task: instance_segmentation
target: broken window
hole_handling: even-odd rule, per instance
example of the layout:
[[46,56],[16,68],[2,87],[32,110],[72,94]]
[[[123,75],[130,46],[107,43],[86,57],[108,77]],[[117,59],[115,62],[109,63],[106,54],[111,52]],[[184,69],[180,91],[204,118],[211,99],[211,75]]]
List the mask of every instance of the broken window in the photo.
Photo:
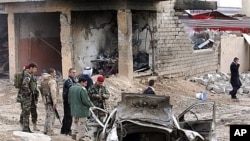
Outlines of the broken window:
[[198,31],[192,30],[190,31],[189,32],[189,36],[191,40],[192,46],[193,44],[193,49],[196,50],[205,49],[212,48],[214,44],[214,32],[210,30],[202,30]]

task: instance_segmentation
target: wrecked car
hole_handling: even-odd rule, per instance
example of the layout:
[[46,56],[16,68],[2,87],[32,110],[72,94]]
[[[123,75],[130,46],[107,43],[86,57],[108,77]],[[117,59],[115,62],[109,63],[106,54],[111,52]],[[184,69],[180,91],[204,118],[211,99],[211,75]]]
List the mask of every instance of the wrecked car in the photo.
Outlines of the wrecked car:
[[[201,140],[210,141],[216,141],[215,128],[215,102],[202,102],[194,104],[189,107],[185,110],[178,116],[174,115],[172,109],[172,105],[170,105],[170,96],[143,95],[145,94],[130,94],[124,93],[122,95],[122,99],[117,106],[112,112],[108,112],[102,109],[95,107],[90,108],[93,118],[87,122],[88,132],[91,137],[93,141],[159,141],[203,141]],[[192,110],[196,107],[201,110],[205,109],[199,106],[210,106],[209,110],[210,110],[212,116],[209,118],[204,114],[200,111],[196,113],[196,112]],[[97,117],[96,111],[103,113],[104,117]],[[203,115],[208,119],[200,119],[196,114]],[[193,119],[189,119],[190,115],[192,115]]]

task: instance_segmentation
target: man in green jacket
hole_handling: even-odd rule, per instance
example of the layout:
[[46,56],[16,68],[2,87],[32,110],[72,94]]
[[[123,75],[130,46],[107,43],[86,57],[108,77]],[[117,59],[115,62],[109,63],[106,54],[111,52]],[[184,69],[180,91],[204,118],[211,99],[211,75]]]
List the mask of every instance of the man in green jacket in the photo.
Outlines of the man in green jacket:
[[93,106],[94,106],[90,100],[88,96],[87,91],[85,87],[87,86],[87,79],[84,77],[80,77],[78,81],[79,84],[70,87],[68,97],[68,101],[70,105],[71,112],[71,116],[73,117],[72,138],[72,139],[82,141],[80,140],[84,140],[89,137],[88,136],[86,130],[87,129],[86,126],[87,117],[89,116],[89,108]]

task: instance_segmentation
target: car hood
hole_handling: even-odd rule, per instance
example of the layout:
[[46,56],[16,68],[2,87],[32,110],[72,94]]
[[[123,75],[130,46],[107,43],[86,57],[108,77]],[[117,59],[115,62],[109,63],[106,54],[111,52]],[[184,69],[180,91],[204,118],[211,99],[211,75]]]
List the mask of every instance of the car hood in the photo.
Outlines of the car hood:
[[132,120],[139,121],[147,123],[160,125],[162,126],[169,127],[169,128],[174,126],[172,114],[172,106],[169,102],[170,98],[169,96],[162,96],[143,94],[139,94],[123,93],[121,102],[118,103],[117,110],[116,119],[121,120]]

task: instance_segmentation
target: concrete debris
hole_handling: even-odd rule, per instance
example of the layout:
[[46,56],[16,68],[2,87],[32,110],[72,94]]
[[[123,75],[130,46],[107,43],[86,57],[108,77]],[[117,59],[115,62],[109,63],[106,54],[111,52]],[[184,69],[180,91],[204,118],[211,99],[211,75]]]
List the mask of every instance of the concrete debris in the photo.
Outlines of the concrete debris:
[[[208,74],[206,74],[202,76],[198,77],[194,77],[187,79],[192,82],[196,82],[205,86],[207,90],[212,91],[218,94],[229,94],[229,93],[232,89],[232,87],[230,83],[230,75],[227,74],[222,72],[218,72],[220,73]],[[238,91],[239,94],[248,94],[250,91],[250,72],[248,72],[240,74],[240,79],[242,83],[242,85],[240,89]]]

